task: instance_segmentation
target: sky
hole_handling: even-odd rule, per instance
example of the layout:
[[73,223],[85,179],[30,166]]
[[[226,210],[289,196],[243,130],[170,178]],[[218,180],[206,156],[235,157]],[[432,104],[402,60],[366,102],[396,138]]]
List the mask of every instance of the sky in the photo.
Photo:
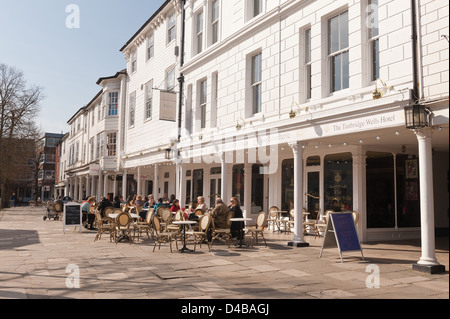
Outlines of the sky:
[[[28,84],[42,87],[45,98],[41,103],[40,112],[36,122],[41,132],[66,133],[69,128],[67,122],[79,109],[89,103],[102,88],[95,83],[101,77],[110,76],[121,70],[126,68],[126,61],[120,49],[139,29],[165,1],[162,0],[0,0],[0,62],[22,71]],[[74,8],[79,8],[79,16]]]

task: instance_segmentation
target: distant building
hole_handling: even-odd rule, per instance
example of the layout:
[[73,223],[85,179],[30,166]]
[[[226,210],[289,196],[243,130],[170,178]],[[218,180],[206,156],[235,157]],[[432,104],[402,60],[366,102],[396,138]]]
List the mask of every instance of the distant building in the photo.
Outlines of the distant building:
[[39,193],[38,197],[43,201],[47,200],[54,197],[55,178],[56,150],[56,146],[60,139],[65,135],[61,134],[51,133],[46,133],[37,141],[36,148],[36,155],[40,155],[39,160],[38,183],[38,187]]

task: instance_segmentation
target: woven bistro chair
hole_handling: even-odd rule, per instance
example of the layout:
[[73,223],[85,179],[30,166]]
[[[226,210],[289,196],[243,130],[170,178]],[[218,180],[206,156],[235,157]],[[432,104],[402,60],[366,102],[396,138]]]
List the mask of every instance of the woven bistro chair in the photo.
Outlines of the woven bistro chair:
[[112,223],[104,218],[102,218],[100,213],[96,210],[94,212],[96,218],[97,230],[97,234],[94,240],[94,242],[101,239],[102,234],[107,233],[110,235],[110,241],[111,243],[114,238],[114,242],[115,240],[116,233],[114,227],[114,223]]
[[200,245],[200,249],[203,241],[206,241],[208,245],[208,249],[210,250],[212,246],[211,247],[209,243],[207,240],[208,235],[207,234],[212,220],[211,215],[207,213],[200,217],[199,222],[198,220],[199,229],[198,231],[194,231],[194,230],[186,232],[186,236],[193,236],[194,247],[194,251],[195,251],[197,243]]
[[116,245],[117,243],[119,238],[123,236],[127,236],[129,241],[130,241],[130,245],[133,242],[131,236],[131,225],[133,221],[133,220],[129,214],[129,213],[125,212],[121,212],[117,217],[116,219],[116,223],[115,227],[116,231]]
[[232,218],[234,214],[230,211],[227,217],[227,228],[216,228],[214,222],[214,218],[211,218],[212,232],[212,237],[210,249],[212,249],[214,242],[214,240],[219,239],[217,240],[221,239],[227,243],[229,248],[230,248],[231,235],[231,231],[230,226],[231,228],[231,223],[230,219]]
[[134,233],[134,238],[136,238],[136,232],[139,240],[141,232],[142,233],[146,233],[149,239],[150,239],[150,233],[153,239],[154,237],[153,229],[151,223],[154,216],[153,211],[149,210],[146,215],[146,217],[144,221],[143,222],[139,222],[133,223]]
[[275,211],[279,211],[278,207],[274,206],[271,206],[269,210],[268,216],[266,220],[268,224],[268,229],[270,229],[270,225],[272,225],[272,229],[274,232],[276,226],[279,232],[280,230],[280,223],[278,217],[278,213]]
[[170,247],[170,251],[172,252],[172,241],[176,240],[175,241],[177,249],[178,251],[178,246],[176,238],[176,233],[174,232],[166,232],[162,231],[161,225],[159,219],[155,216],[152,220],[152,225],[154,230],[155,236],[154,238],[155,240],[153,251],[154,253],[157,244],[159,244],[159,249],[160,251],[161,244],[164,243],[169,243]]
[[267,248],[267,244],[264,235],[264,230],[266,219],[266,215],[264,212],[260,212],[257,216],[256,221],[256,225],[252,227],[246,227],[244,230],[245,233],[251,235],[251,245],[253,248],[253,243],[255,239],[257,244],[258,242],[258,236],[262,237]]

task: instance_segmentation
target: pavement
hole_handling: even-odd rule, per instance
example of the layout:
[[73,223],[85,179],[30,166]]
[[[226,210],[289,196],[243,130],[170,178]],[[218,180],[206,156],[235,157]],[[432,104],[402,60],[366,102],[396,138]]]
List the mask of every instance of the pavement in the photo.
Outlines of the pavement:
[[[125,242],[111,243],[107,235],[94,243],[96,231],[82,230],[69,227],[63,233],[63,221],[43,220],[44,207],[17,207],[0,211],[0,299],[168,299],[189,300],[189,308],[184,303],[175,311],[195,313],[205,308],[192,308],[209,300],[233,300],[241,302],[258,300],[327,299],[436,299],[449,299],[449,260],[448,237],[436,238],[436,256],[440,264],[445,266],[445,272],[433,275],[412,270],[412,265],[420,259],[421,251],[419,240],[362,244],[365,261],[359,252],[344,252],[342,263],[337,248],[324,249],[322,258],[319,259],[323,238],[304,236],[310,247],[290,247],[286,244],[294,235],[269,231],[265,232],[267,247],[261,241],[254,247],[229,247],[224,243],[218,241],[210,252],[205,244],[194,252],[181,254],[176,249],[171,253],[168,245],[163,245],[153,253],[153,240],[146,237],[132,244]],[[188,242],[188,247],[192,249],[193,245]]]

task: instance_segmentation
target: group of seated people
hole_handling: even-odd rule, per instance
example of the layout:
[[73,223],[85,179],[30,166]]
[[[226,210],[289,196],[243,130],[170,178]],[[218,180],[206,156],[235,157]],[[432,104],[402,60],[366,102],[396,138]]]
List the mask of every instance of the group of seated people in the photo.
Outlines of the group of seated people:
[[[97,206],[96,203],[96,198],[92,196],[83,201],[81,206],[82,212],[87,213],[83,217],[83,222],[87,219],[85,227],[91,230],[97,230],[93,227],[95,219],[95,214],[91,213],[91,207],[95,207],[104,218],[104,210],[108,207],[120,208],[126,211],[130,211],[134,208],[142,219],[146,219],[147,209],[153,208],[155,216],[160,206],[170,208],[171,212],[176,212],[182,210],[186,219],[191,220],[198,220],[198,216],[193,212],[201,210],[204,215],[208,212],[208,208],[206,204],[204,196],[197,196],[197,206],[191,204],[188,209],[181,208],[179,200],[172,195],[170,200],[165,194],[164,198],[159,198],[156,202],[152,194],[149,194],[145,201],[141,195],[130,196],[125,203],[122,196],[115,196],[112,203],[108,197],[103,197]],[[216,205],[211,212],[211,216],[214,220],[214,224],[216,228],[228,228],[228,222],[229,214],[232,213],[234,217],[244,217],[240,207],[240,203],[238,197],[232,197],[228,207],[219,196],[216,200]],[[232,222],[230,229],[233,237],[239,237],[242,229],[244,228],[244,222]]]

